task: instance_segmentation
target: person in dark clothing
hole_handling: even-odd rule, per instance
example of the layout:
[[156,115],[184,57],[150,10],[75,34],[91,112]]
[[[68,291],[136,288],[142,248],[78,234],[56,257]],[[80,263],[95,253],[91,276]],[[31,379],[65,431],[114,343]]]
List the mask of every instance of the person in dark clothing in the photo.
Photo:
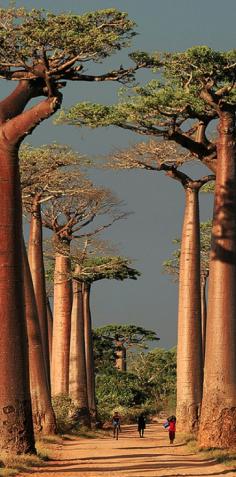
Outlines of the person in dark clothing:
[[138,431],[140,436],[141,437],[139,438],[144,437],[144,430],[146,426],[146,419],[143,413],[141,413],[138,418]]
[[113,433],[113,437],[118,439],[118,432],[121,432],[121,418],[118,412],[116,411],[112,417]]

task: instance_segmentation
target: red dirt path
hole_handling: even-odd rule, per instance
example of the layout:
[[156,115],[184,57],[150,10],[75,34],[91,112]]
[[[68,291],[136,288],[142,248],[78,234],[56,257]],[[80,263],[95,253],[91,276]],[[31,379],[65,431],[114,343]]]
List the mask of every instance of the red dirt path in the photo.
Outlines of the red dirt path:
[[[46,466],[32,472],[32,477],[130,477],[170,477],[219,476],[236,477],[236,471],[195,454],[191,454],[185,446],[181,444],[170,446],[168,440],[168,434],[160,424],[152,424],[147,426],[144,439],[139,438],[136,426],[124,426],[118,442],[109,436],[94,439],[74,438],[70,440],[65,440],[62,446],[55,446],[54,455],[54,460],[49,462]],[[29,477],[28,473],[23,477]]]

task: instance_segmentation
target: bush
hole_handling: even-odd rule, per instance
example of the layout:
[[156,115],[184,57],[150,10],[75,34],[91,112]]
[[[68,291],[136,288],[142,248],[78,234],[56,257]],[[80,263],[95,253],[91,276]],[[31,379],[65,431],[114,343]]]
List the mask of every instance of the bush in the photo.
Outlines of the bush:
[[58,432],[62,434],[68,432],[72,429],[78,426],[78,421],[76,418],[76,408],[73,402],[69,396],[62,394],[57,396],[52,399],[52,403],[53,407],[56,417]]

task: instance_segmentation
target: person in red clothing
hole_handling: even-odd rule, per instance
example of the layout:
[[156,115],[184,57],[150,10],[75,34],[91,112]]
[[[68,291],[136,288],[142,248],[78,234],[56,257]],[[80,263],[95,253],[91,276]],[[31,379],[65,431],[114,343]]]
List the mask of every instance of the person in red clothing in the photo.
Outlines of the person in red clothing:
[[169,426],[169,436],[170,444],[172,444],[174,443],[176,428],[176,420],[175,416],[171,416],[171,418],[168,418]]

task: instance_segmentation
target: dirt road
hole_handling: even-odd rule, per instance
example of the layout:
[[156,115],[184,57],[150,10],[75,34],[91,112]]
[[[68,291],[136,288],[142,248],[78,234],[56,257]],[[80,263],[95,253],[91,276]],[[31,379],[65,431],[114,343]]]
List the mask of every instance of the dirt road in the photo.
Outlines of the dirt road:
[[124,427],[118,441],[109,436],[93,439],[86,439],[76,438],[72,440],[66,440],[62,446],[57,446],[54,455],[55,460],[49,462],[45,467],[38,469],[33,473],[33,477],[129,477],[167,477],[220,476],[235,477],[236,473],[231,469],[215,463],[211,460],[204,459],[198,455],[190,454],[184,445],[178,445],[170,446],[168,440],[168,433],[162,429],[161,425],[153,424],[147,426],[146,432],[144,438],[139,438],[135,425]]

